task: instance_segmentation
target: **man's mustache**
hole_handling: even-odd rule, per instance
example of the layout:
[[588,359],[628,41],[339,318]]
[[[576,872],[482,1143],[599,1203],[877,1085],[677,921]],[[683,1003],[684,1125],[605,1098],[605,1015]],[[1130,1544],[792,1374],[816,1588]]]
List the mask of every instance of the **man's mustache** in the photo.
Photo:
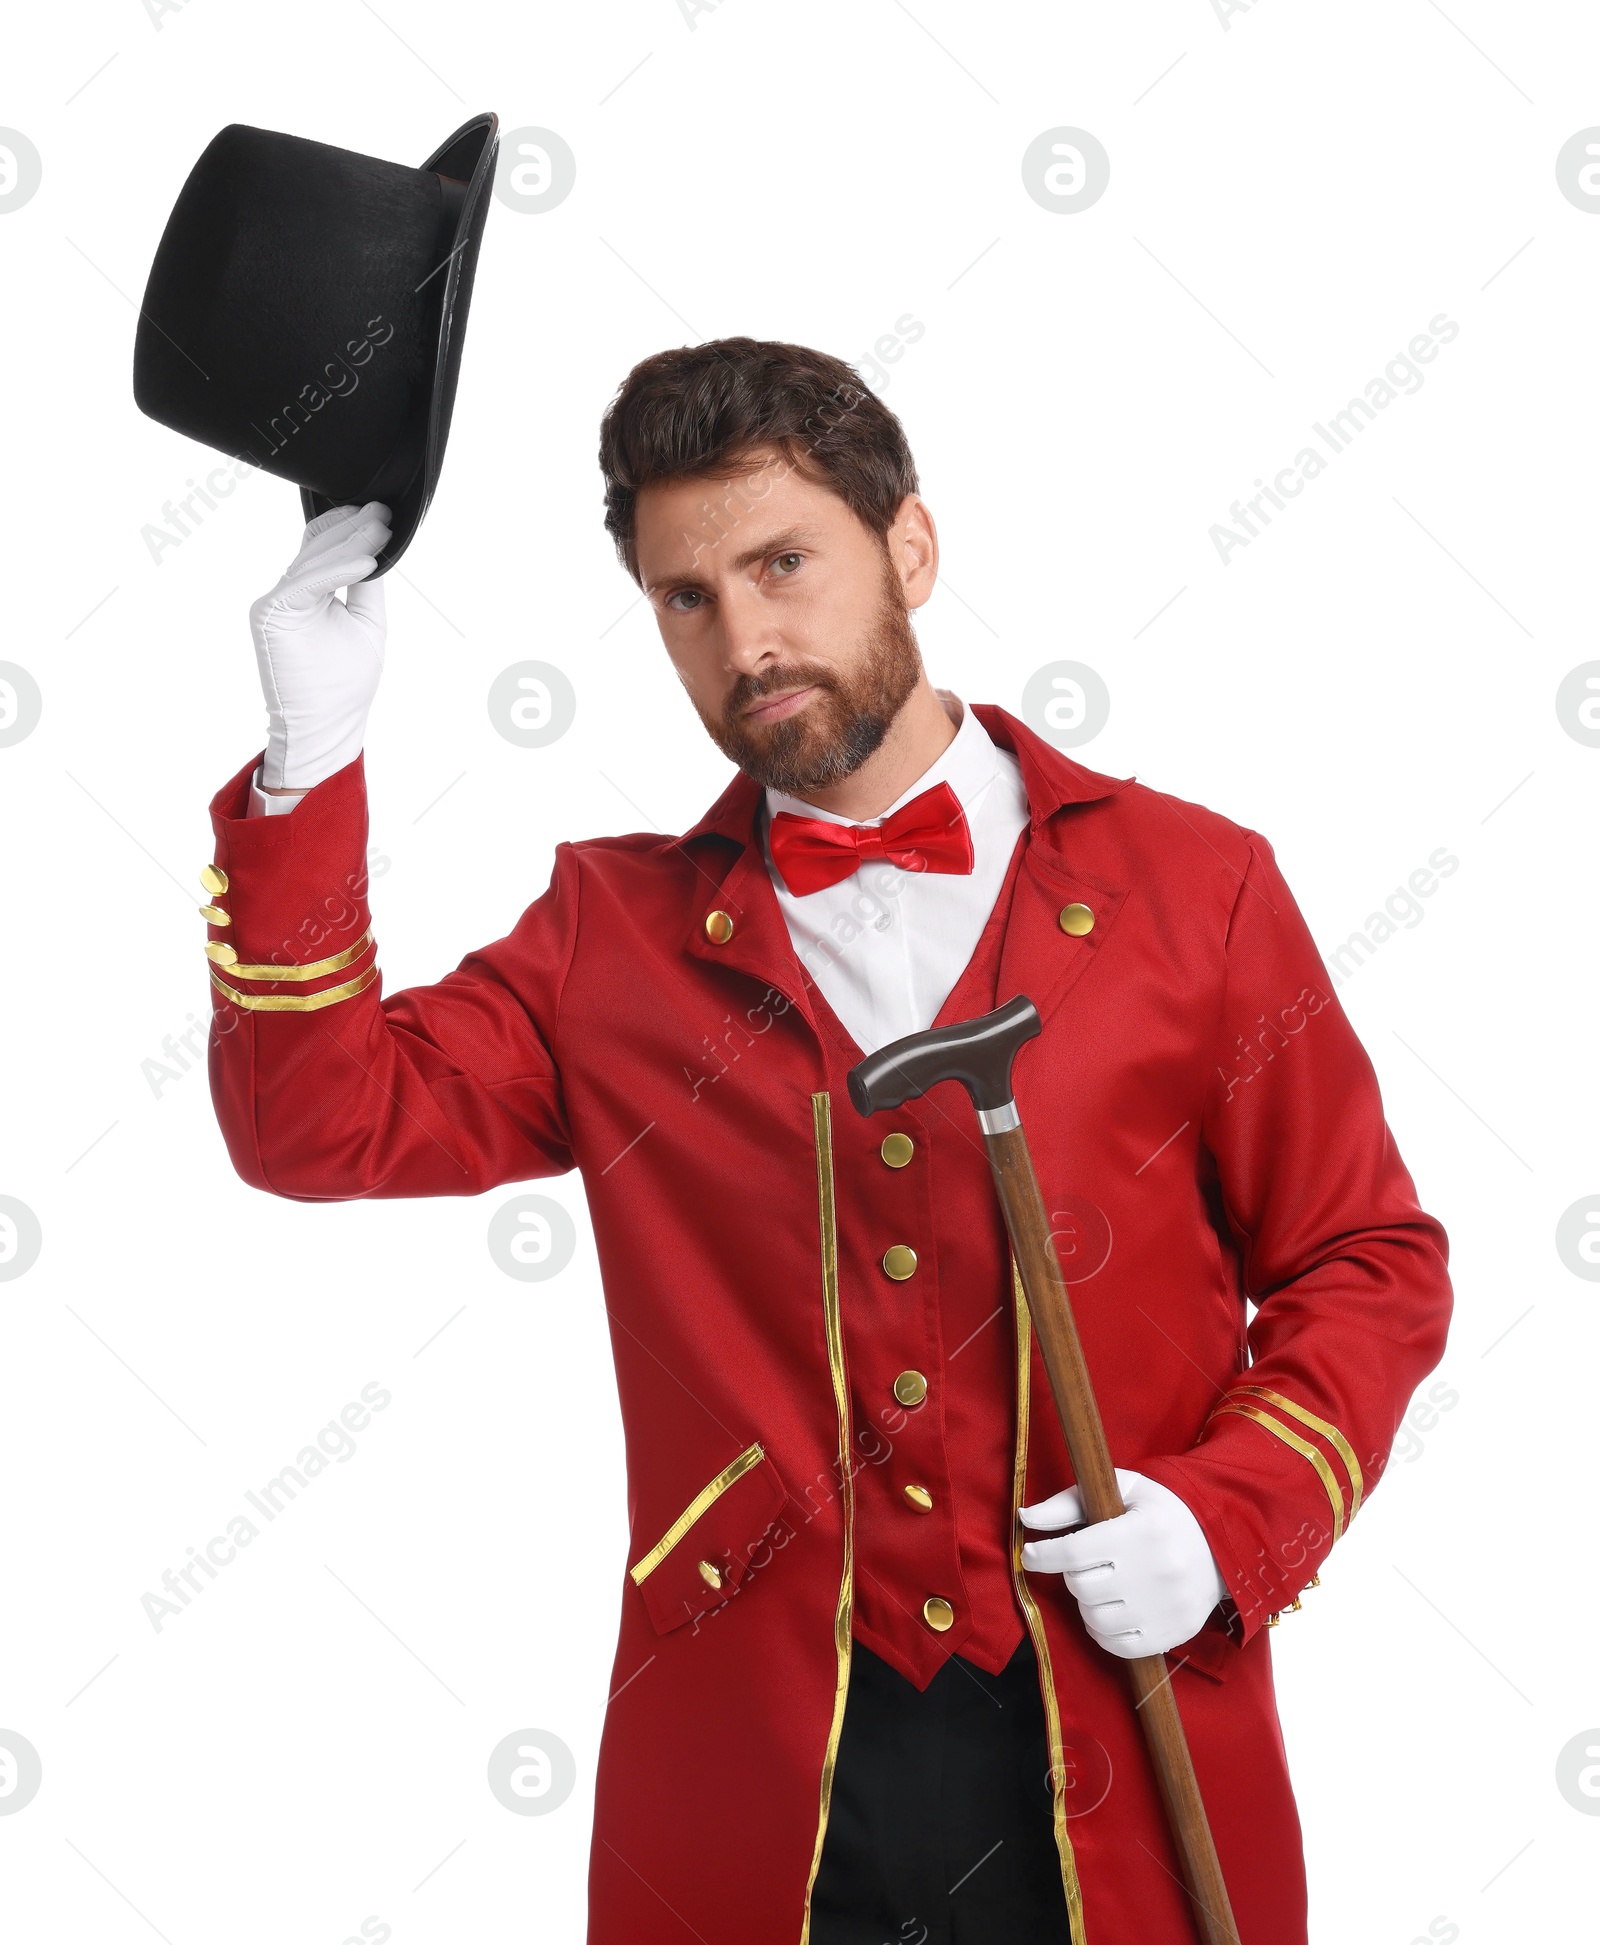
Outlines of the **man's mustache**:
[[790,666],[761,677],[746,675],[737,679],[724,702],[723,715],[725,723],[731,728],[741,727],[743,714],[751,705],[772,694],[808,686],[831,690],[836,686],[831,673],[820,669]]

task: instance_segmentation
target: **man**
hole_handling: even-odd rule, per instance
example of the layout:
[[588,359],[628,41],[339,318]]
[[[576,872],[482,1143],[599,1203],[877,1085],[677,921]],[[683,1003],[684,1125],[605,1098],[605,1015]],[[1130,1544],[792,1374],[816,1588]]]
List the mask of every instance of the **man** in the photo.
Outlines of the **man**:
[[[1409,1394],[1441,1355],[1450,1301],[1442,1229],[1422,1211],[1384,1123],[1377,1085],[1265,840],[1203,809],[1071,763],[1006,713],[934,689],[909,624],[937,579],[938,541],[899,422],[833,358],[736,338],[649,358],[626,379],[601,429],[608,526],[702,724],[739,773],[691,831],[559,844],[551,884],[511,932],[434,985],[381,998],[365,883],[364,724],[382,661],[384,506],[339,509],[308,527],[303,554],[251,615],[269,711],[268,745],[214,799],[212,1091],[232,1159],[245,1181],[295,1199],[471,1193],[576,1166],[583,1174],[607,1297],[626,1439],[632,1524],[616,1671],[597,1777],[589,1936],[598,1945],[641,1940],[1188,1945],[1197,1935],[1117,1659],[1174,1649],[1172,1677],[1244,1945],[1305,1940],[1305,1878],[1263,1630],[1306,1588],[1380,1475]],[[1022,992],[1044,1021],[1015,1078],[1129,1512],[1085,1529],[971,1113],[948,1089],[866,1122],[847,1103],[849,1067],[900,1035],[983,1012]]]

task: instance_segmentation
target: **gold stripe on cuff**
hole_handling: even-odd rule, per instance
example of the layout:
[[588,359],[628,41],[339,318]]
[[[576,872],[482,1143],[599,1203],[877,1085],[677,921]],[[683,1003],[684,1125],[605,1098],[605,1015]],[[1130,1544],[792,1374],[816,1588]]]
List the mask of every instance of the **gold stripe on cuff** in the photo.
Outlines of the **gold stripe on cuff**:
[[300,965],[243,964],[236,961],[226,962],[226,969],[231,977],[268,982],[304,982],[341,970],[365,954],[375,944],[370,927],[355,945],[339,953],[318,961]]
[[1262,1426],[1309,1461],[1321,1480],[1330,1502],[1333,1524],[1333,1541],[1337,1542],[1342,1534],[1345,1522],[1342,1492],[1332,1467],[1324,1455],[1314,1446],[1274,1418],[1252,1406],[1243,1403],[1225,1402],[1216,1407],[1213,1417],[1229,1413],[1245,1416]]
[[1321,1434],[1335,1450],[1344,1465],[1350,1480],[1352,1495],[1349,1517],[1353,1522],[1363,1498],[1363,1473],[1353,1449],[1338,1428],[1281,1393],[1259,1386],[1235,1386],[1229,1396],[1250,1396],[1265,1400]]
[[635,1583],[640,1584],[660,1563],[718,1497],[765,1456],[762,1446],[757,1442],[750,1445],[698,1493],[661,1538],[628,1572]]
[[373,964],[352,980],[312,995],[252,994],[233,988],[211,971],[211,983],[232,1003],[244,1010],[259,1011],[311,1012],[348,999],[366,990],[378,978],[378,968]]

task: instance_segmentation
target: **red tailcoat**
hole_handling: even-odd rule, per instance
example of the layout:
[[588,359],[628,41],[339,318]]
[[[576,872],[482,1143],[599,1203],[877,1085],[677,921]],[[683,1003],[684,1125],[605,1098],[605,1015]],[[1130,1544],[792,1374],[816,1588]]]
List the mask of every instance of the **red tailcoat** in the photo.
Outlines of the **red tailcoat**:
[[[471,1193],[576,1167],[584,1178],[610,1316],[627,1452],[631,1530],[615,1676],[597,1773],[591,1945],[697,1937],[706,1945],[789,1945],[805,1939],[857,1622],[920,1683],[973,1633],[972,1590],[1000,1585],[977,1524],[1007,1510],[1013,1609],[1034,1640],[1053,1755],[1057,1839],[1073,1945],[1191,1945],[1195,1935],[1120,1666],[1091,1643],[1059,1576],[1022,1573],[1013,1511],[1072,1478],[967,1101],[954,1084],[868,1123],[843,1092],[848,1045],[798,965],[761,856],[761,791],[742,775],[683,838],[637,835],[558,845],[551,885],[512,931],[435,984],[381,998],[366,897],[367,806],[359,758],[281,817],[245,819],[250,763],[212,803],[223,924],[212,923],[212,1092],[233,1165],[250,1184],[299,1200]],[[1376,1481],[1413,1388],[1441,1356],[1450,1304],[1444,1232],[1422,1209],[1384,1121],[1376,1080],[1265,840],[1201,808],[1079,767],[998,708],[977,706],[985,730],[1019,758],[1032,816],[1000,937],[993,1000],[1029,995],[1044,1032],[1017,1060],[1016,1086],[1116,1463],[1161,1480],[1197,1514],[1238,1612],[1174,1654],[1174,1683],[1244,1945],[1295,1945],[1306,1937],[1303,1859],[1262,1628],[1306,1587]],[[906,1410],[890,1394],[907,1368],[927,1379],[927,1399]],[[891,1170],[879,1146],[895,1130],[912,1138],[911,1162]],[[934,1636],[920,1603],[948,1599],[956,1623]],[[885,1273],[892,1244],[916,1251],[910,1278]],[[904,1483],[927,1488],[931,1514],[905,1505]]]

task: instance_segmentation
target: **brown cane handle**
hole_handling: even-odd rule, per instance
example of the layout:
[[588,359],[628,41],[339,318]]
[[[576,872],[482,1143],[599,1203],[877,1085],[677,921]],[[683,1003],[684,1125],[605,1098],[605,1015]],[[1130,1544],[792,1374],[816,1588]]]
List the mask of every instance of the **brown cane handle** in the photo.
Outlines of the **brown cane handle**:
[[[1024,1291],[1088,1521],[1095,1523],[1119,1516],[1125,1510],[1025,1136],[1020,1126],[984,1137]],[[1239,1945],[1238,1935],[1163,1654],[1128,1661],[1130,1686],[1180,1858],[1203,1945]]]

